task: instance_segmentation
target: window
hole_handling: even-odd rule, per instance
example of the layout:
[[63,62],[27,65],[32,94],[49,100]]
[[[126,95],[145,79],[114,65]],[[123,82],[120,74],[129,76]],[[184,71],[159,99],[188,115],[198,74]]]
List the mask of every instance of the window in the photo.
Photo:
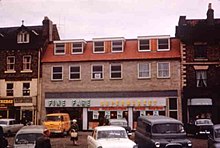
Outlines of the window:
[[23,96],[30,96],[30,83],[23,83]]
[[150,78],[150,64],[148,63],[139,63],[138,66],[138,78]]
[[74,42],[72,45],[72,54],[79,54],[83,53],[83,43],[79,42]]
[[74,65],[75,66],[70,66],[70,67],[69,71],[70,69],[69,75],[69,79],[72,80],[79,80],[81,77],[80,72],[81,74],[81,70],[80,66]]
[[197,71],[196,72],[196,81],[197,79],[196,86],[199,87],[207,87],[207,71],[201,70]]
[[23,56],[23,70],[31,70],[31,56],[29,55],[25,55],[27,56]]
[[170,76],[170,63],[165,62],[161,62],[157,64],[157,77],[160,78],[169,78]]
[[92,65],[92,79],[103,79],[103,65]]
[[195,51],[194,58],[199,59],[207,59],[207,46],[205,45],[198,45],[194,46]]
[[63,78],[63,67],[61,66],[55,66],[53,67],[52,68],[52,80],[62,80]]
[[23,32],[18,33],[17,38],[17,43],[29,43],[29,33],[25,31],[21,31]]
[[9,96],[13,96],[14,95],[13,92],[13,85],[14,87],[13,83],[7,83],[6,86],[6,95]]
[[160,51],[169,50],[169,39],[158,39],[158,51],[159,51],[162,50]]
[[55,52],[54,50],[55,55],[60,55],[65,54],[65,44],[63,43],[56,43],[55,46]]
[[15,57],[13,56],[8,56],[7,59],[7,71],[14,71],[15,69]]
[[102,41],[95,41],[94,44],[94,53],[104,53],[104,42]]
[[177,119],[177,98],[169,98],[169,113],[170,117]]
[[111,74],[110,78],[113,79],[121,79],[122,77],[122,65],[120,64],[111,64]]
[[139,51],[150,51],[150,40],[148,39],[143,39],[139,40]]
[[123,50],[123,41],[119,40],[114,40],[116,41],[112,41],[112,52],[122,52]]

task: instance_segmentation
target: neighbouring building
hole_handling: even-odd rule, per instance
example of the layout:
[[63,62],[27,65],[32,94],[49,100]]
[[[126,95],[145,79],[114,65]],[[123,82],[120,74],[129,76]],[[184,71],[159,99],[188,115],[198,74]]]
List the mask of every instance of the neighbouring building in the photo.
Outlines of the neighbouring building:
[[36,123],[41,113],[40,111],[41,109],[39,105],[41,101],[41,61],[42,56],[47,48],[47,44],[54,40],[52,39],[59,40],[59,37],[56,25],[52,25],[52,21],[50,21],[46,16],[43,21],[43,25],[35,26],[25,26],[23,20],[21,26],[17,27],[1,27],[0,30],[0,118],[14,118],[18,121],[26,122],[30,121]]
[[182,101],[183,115],[183,120],[185,123],[189,123],[193,121],[197,118],[211,118],[215,124],[220,122],[220,117],[218,113],[220,112],[220,19],[214,19],[214,11],[211,7],[211,4],[209,4],[206,19],[186,19],[186,16],[180,16],[178,25],[176,28],[176,37],[181,40],[181,63],[182,67],[183,97]]
[[82,39],[63,40],[55,41],[49,45],[42,60],[42,120],[46,113],[63,112],[69,113],[72,119],[77,119],[81,130],[90,130],[99,124],[100,119],[105,118],[126,118],[130,126],[135,130],[137,118],[142,115],[164,115],[176,118],[182,121],[181,94],[181,87],[180,43],[179,39],[164,35],[165,36],[141,36],[134,39],[126,39],[122,37],[104,38],[95,38],[90,41],[86,41]]

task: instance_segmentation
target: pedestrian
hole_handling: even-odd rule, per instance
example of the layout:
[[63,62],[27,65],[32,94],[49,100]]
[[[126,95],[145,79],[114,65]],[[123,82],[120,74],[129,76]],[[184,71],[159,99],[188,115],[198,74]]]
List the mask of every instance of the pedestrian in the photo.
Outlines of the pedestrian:
[[50,137],[49,139],[50,133],[51,132],[47,129],[46,128],[43,132],[43,136],[39,137],[36,142],[35,148],[51,148]]
[[72,123],[70,131],[71,137],[71,139],[69,140],[73,141],[73,145],[75,145],[75,146],[80,144],[77,143],[78,139],[78,132],[79,128],[77,122],[77,120],[75,119],[72,120],[73,124]]
[[7,148],[8,144],[8,142],[6,138],[4,136],[3,129],[1,125],[0,128],[0,148]]

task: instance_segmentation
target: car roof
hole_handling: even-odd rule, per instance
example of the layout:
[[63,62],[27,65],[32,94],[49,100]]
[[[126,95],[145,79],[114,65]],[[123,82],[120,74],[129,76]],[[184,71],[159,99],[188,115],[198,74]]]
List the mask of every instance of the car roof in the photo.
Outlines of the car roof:
[[121,119],[109,119],[109,122],[121,122],[119,121],[123,122],[127,122],[127,120],[123,118]]
[[95,127],[95,130],[100,131],[114,130],[126,130],[122,127],[118,126],[99,126]]
[[213,129],[220,129],[220,124],[215,124],[214,126],[213,124]]
[[25,126],[23,127],[18,131],[16,135],[26,133],[43,133],[43,132],[45,128],[43,125],[32,125],[28,126]]
[[0,120],[1,121],[14,121],[15,119],[10,118],[12,119],[8,118],[3,118],[1,119]]
[[153,124],[157,124],[170,123],[177,123],[182,124],[182,122],[176,119],[170,117],[164,116],[140,116],[139,118],[138,116],[138,120],[146,121],[147,122],[153,125]]

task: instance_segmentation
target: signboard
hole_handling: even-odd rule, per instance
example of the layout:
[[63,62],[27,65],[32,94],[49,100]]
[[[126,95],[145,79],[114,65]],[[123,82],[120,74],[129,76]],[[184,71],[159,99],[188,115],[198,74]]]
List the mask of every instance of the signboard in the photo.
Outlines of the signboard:
[[0,98],[0,107],[4,107],[13,106],[14,105],[14,101],[13,98]]

